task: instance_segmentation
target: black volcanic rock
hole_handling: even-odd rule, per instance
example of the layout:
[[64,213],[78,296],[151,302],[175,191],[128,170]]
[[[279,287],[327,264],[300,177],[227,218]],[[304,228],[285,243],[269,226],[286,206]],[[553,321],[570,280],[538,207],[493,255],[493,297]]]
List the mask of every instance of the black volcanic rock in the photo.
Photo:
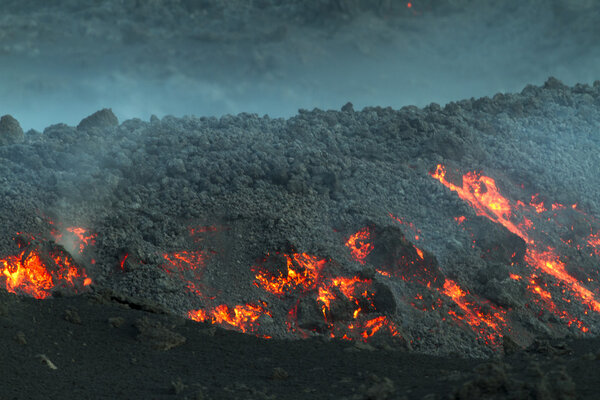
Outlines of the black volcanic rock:
[[473,234],[473,237],[477,238],[476,245],[481,249],[482,257],[491,262],[500,262],[506,265],[513,263],[522,262],[526,251],[526,244],[524,240],[501,225],[497,224],[482,216],[476,216],[470,218],[465,224],[466,229]]
[[[391,274],[400,277],[405,280],[438,287],[443,285],[445,278],[439,267],[439,264],[434,255],[427,251],[423,251],[417,247],[407,239],[401,229],[395,226],[390,226],[386,227],[375,227],[372,231],[374,238],[374,250],[368,255],[367,259],[371,264],[379,267]],[[390,297],[382,294],[382,299]],[[387,300],[382,303],[389,304]]]

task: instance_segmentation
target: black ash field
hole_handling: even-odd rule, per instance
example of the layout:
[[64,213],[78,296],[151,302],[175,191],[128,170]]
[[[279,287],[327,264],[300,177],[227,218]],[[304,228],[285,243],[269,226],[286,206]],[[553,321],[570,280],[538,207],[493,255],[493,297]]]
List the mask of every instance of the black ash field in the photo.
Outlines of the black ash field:
[[[550,76],[541,86],[526,85],[518,91],[421,107],[357,107],[348,102],[337,110],[301,109],[288,119],[251,114],[122,119],[124,113],[104,107],[77,122],[27,130],[27,119],[6,115],[0,119],[0,298],[1,398],[339,398],[358,399],[595,398],[597,390],[598,336],[600,332],[600,166],[600,81],[570,85]],[[365,3],[348,1],[301,7],[292,2],[255,2],[246,8],[217,3],[157,2],[84,8],[51,5],[37,9],[27,30],[38,33],[20,37],[15,23],[0,38],[13,38],[12,47],[3,47],[14,68],[25,59],[51,56],[22,50],[43,42],[69,59],[96,63],[109,53],[127,65],[160,75],[161,64],[147,58],[152,45],[167,49],[166,37],[189,49],[171,24],[193,11],[230,21],[193,40],[214,45],[214,66],[227,64],[226,55],[252,38],[284,48],[292,39],[247,36],[261,29],[248,25],[258,14],[267,21],[296,21],[286,29],[301,29],[316,35],[334,27],[342,32],[365,18],[382,23],[368,32],[391,32],[420,18],[458,18],[495,9],[491,3],[474,11],[469,2]],[[584,1],[566,3],[555,1],[550,12],[558,23],[580,28],[568,36],[589,47],[585,62],[594,65],[597,6]],[[132,43],[92,22],[118,14],[137,32]],[[53,34],[73,38],[82,24],[105,39],[92,53],[85,35],[71,47],[49,40]],[[245,32],[226,40],[214,39],[235,26]],[[56,27],[70,15],[77,16],[71,30]],[[7,8],[15,17],[25,15],[17,2]],[[143,30],[149,20],[161,33]],[[517,6],[532,13],[538,3]],[[159,24],[156,10],[169,10]],[[187,58],[181,68],[201,61]],[[277,72],[277,63],[265,69]]]

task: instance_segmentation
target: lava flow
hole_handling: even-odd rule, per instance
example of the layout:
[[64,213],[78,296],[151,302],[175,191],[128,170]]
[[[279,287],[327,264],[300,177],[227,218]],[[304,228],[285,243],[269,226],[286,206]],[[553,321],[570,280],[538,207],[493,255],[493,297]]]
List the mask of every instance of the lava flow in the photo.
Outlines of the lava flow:
[[[409,302],[413,307],[421,311],[445,310],[454,320],[464,322],[472,328],[483,342],[492,346],[498,343],[498,338],[502,337],[506,323],[505,318],[506,312],[461,288],[457,283],[445,277],[434,258],[408,241],[400,232],[395,233],[389,230],[382,231],[377,234],[373,229],[366,227],[358,231],[361,238],[360,246],[369,250],[365,253],[357,252],[355,247],[357,243],[353,241],[347,241],[346,245],[355,259],[362,263],[368,262],[374,265],[379,274],[388,278],[397,277],[417,288],[421,292],[436,293],[437,300],[425,305],[422,293],[415,295],[416,302]],[[390,217],[401,224],[406,225],[401,219],[394,216],[390,213]],[[376,254],[381,244],[385,249],[382,254]],[[411,230],[416,231],[415,227],[410,223]]]
[[253,332],[258,328],[257,320],[264,315],[273,316],[263,304],[258,305],[254,304],[237,305],[233,307],[222,304],[208,310],[208,311],[201,309],[188,311],[188,318],[200,322],[209,322],[213,324],[217,324],[231,328],[235,328],[243,332]]
[[[460,288],[453,280],[446,279],[444,283],[444,288],[443,293],[447,296],[451,298],[464,313],[464,317],[457,314],[450,309],[449,314],[458,319],[465,319],[467,323],[477,330],[484,337],[488,340],[490,344],[496,342],[496,335],[501,336],[502,329],[505,324],[505,316],[506,312],[502,310],[496,309],[491,313],[484,313],[479,305],[473,303],[468,301],[467,296],[469,293]],[[493,333],[487,332],[486,326],[490,329]]]
[[[285,271],[278,271],[276,275],[266,269],[258,267],[252,267],[256,274],[254,284],[275,295],[282,295],[287,292],[298,290],[302,292],[309,290],[315,287],[321,271],[327,261],[304,253],[295,253],[291,255],[285,254],[282,256],[286,263],[286,267]],[[269,256],[264,260],[265,261],[269,260]]]
[[[251,268],[256,275],[254,285],[273,295],[297,298],[296,305],[288,311],[288,330],[306,336],[305,330],[328,332],[330,336],[346,339],[367,339],[386,326],[393,337],[399,334],[394,323],[383,315],[371,315],[380,312],[374,302],[378,292],[372,288],[372,279],[357,276],[347,277],[334,275],[327,267],[328,260],[304,253],[270,255],[258,266]],[[302,300],[317,305],[321,315],[311,315],[309,322],[298,322],[297,307]],[[358,249],[360,241],[367,238],[367,231],[359,231],[346,241]],[[354,253],[358,260],[367,255],[369,246],[365,245],[360,251]]]
[[[463,282],[447,277],[434,255],[417,243],[424,243],[420,229],[390,213],[389,217],[398,223],[390,226],[366,226],[351,233],[343,241],[353,259],[364,268],[364,272],[349,274],[335,261],[302,252],[271,253],[251,267],[256,297],[242,304],[232,304],[205,293],[210,289],[202,285],[208,254],[205,250],[183,251],[163,255],[163,270],[187,283],[188,291],[201,299],[203,307],[188,311],[189,318],[265,337],[261,322],[285,319],[288,332],[305,338],[316,333],[347,340],[366,340],[379,332],[404,339],[404,335],[394,321],[403,302],[417,312],[433,313],[459,327],[468,327],[480,342],[497,349],[502,337],[512,329],[511,308],[500,306],[470,288]],[[549,205],[538,195],[531,196],[531,200],[514,202],[501,195],[494,179],[472,171],[464,175],[460,186],[447,180],[445,168],[440,165],[431,175],[456,193],[474,209],[476,213],[506,228],[509,237],[500,250],[493,245],[481,244],[482,258],[508,263],[512,269],[505,278],[520,282],[532,296],[527,306],[554,313],[566,325],[585,333],[590,329],[573,313],[574,300],[585,306],[584,314],[589,311],[600,312],[600,303],[596,298],[596,293],[587,287],[592,278],[585,283],[575,277],[564,258],[559,256],[555,245],[544,240],[549,237],[537,222],[556,223],[564,232],[561,242],[592,255],[600,252],[600,232],[593,227],[596,221],[588,218],[575,206]],[[565,212],[575,213],[590,226],[584,239],[573,236],[577,228],[563,229],[558,217]],[[217,232],[212,226],[189,230],[196,244],[207,244],[203,235]],[[467,216],[458,216],[454,219],[466,231],[473,228]],[[478,242],[477,232],[471,232],[473,249]],[[406,288],[400,295],[392,290],[398,286]],[[377,273],[368,273],[372,267]]]
[[31,235],[27,241],[20,235],[15,241],[21,250],[18,255],[13,255],[0,259],[0,282],[8,292],[28,295],[38,299],[43,299],[51,296],[53,290],[60,287],[72,290],[76,292],[91,284],[92,280],[86,274],[84,268],[79,268],[67,252],[59,246],[47,242],[36,241]]
[[[568,326],[574,325],[584,333],[589,330],[581,321],[571,315],[564,309],[572,303],[571,298],[578,300],[579,304],[584,305],[584,315],[589,310],[600,313],[600,304],[594,292],[567,270],[567,261],[559,255],[556,245],[545,243],[548,239],[540,233],[541,229],[537,229],[533,221],[538,220],[552,221],[557,219],[559,211],[578,213],[573,215],[573,220],[582,220],[591,226],[593,221],[577,208],[575,204],[570,207],[555,203],[549,208],[537,194],[532,196],[529,205],[521,201],[513,202],[501,195],[493,179],[476,172],[469,172],[462,177],[462,187],[446,180],[446,168],[439,164],[431,176],[456,193],[473,208],[478,215],[484,216],[501,225],[522,239],[527,245],[524,261],[530,268],[529,274],[525,279],[528,283],[527,289],[540,300],[537,302],[543,304],[546,309],[566,321]],[[575,228],[574,223],[569,227],[572,238],[561,240],[569,246],[575,246],[579,251],[584,244],[592,248],[591,255],[596,249],[597,230],[590,226],[591,233],[582,240],[572,233]],[[554,299],[550,292],[537,283],[540,278],[551,281],[561,294]],[[513,274],[510,278],[515,279],[519,275]],[[559,308],[557,301],[563,304]],[[566,297],[570,293],[570,298]]]

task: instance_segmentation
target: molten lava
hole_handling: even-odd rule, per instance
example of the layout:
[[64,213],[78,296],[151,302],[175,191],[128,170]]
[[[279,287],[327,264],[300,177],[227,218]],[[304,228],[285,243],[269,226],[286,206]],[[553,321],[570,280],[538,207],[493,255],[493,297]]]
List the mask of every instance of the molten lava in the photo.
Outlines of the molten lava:
[[51,228],[50,233],[56,243],[58,243],[62,245],[70,251],[78,250],[82,254],[86,248],[91,245],[95,245],[97,234],[88,233],[88,230],[82,227],[78,227],[74,226],[63,228],[61,224],[57,224],[51,220],[46,219]]
[[495,342],[496,338],[494,334],[486,332],[486,328],[481,326],[484,324],[497,335],[501,337],[502,328],[505,324],[505,316],[506,312],[488,304],[488,307],[494,311],[490,313],[484,313],[479,305],[470,301],[468,297],[470,293],[461,289],[453,280],[446,279],[444,285],[443,293],[452,299],[457,306],[462,310],[465,316],[460,316],[452,311],[448,312],[456,318],[463,320],[468,324],[475,328],[491,342],[490,344]]
[[55,286],[52,277],[36,252],[32,252],[28,254],[24,251],[17,256],[11,256],[0,260],[0,270],[5,278],[5,289],[13,293],[21,292],[39,299],[45,298],[50,296],[50,290]]
[[74,235],[78,239],[79,251],[81,254],[87,246],[95,244],[95,240],[98,234],[89,234],[86,229],[79,227],[67,227],[66,230]]
[[207,311],[202,309],[189,311],[187,316],[194,321],[207,322],[235,328],[243,332],[252,332],[257,328],[256,321],[263,315],[273,316],[263,305],[250,304],[238,305],[231,307],[224,304],[215,307]]
[[57,247],[44,246],[44,243],[33,243],[34,237],[28,234],[30,241],[16,241],[20,248],[24,248],[17,256],[10,256],[0,259],[0,283],[8,292],[26,294],[38,299],[43,299],[51,296],[52,290],[59,286],[68,287],[76,291],[90,285],[92,281],[86,274],[84,268],[79,268],[68,254],[62,251]]
[[345,244],[350,250],[354,259],[360,263],[364,265],[366,256],[373,250],[373,245],[370,243],[368,241],[371,235],[369,228],[366,227],[351,235],[348,239]]
[[[589,310],[600,312],[600,303],[596,298],[596,294],[566,270],[566,262],[561,259],[555,247],[543,244],[545,237],[538,234],[533,221],[537,214],[545,217],[549,221],[558,216],[557,212],[569,210],[583,214],[575,204],[568,207],[558,203],[553,203],[551,209],[554,213],[549,217],[543,216],[548,211],[538,194],[532,196],[529,207],[522,202],[513,203],[501,195],[493,179],[476,172],[469,172],[463,176],[462,187],[449,182],[446,178],[446,167],[439,165],[431,175],[451,190],[456,192],[461,199],[465,201],[476,211],[477,215],[482,215],[503,226],[511,232],[524,240],[527,245],[524,261],[532,271],[526,279],[529,283],[527,289],[541,300],[544,307],[567,322],[569,326],[574,325],[583,332],[589,331],[581,321],[571,316],[557,305],[550,292],[537,283],[536,278],[539,275],[555,281],[554,286],[558,287],[563,293],[567,291]],[[587,245],[594,247],[596,242],[593,234],[587,238]],[[570,299],[562,297],[561,303],[571,303]],[[562,240],[568,245],[572,245],[574,240]],[[511,279],[516,279],[517,274],[511,274]],[[524,213],[531,214],[526,217]],[[581,245],[576,245],[579,250]]]
[[326,262],[327,261],[305,253],[294,253],[290,255],[286,254],[282,255],[286,261],[285,275],[281,271],[276,275],[271,274],[270,272],[260,267],[253,267],[252,270],[256,272],[256,277],[255,285],[261,287],[267,292],[281,296],[286,293],[296,291],[304,292],[313,289]]

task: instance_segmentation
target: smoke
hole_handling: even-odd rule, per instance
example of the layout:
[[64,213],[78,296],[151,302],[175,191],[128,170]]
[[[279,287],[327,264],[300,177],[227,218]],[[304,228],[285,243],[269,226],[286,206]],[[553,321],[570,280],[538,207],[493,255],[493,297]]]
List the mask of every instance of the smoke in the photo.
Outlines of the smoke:
[[191,115],[204,116],[247,112],[287,118],[302,108],[338,109],[349,100],[359,109],[365,106],[418,106],[521,90],[527,84],[540,84],[553,75],[567,84],[590,83],[600,78],[600,43],[595,40],[600,32],[596,23],[600,5],[585,0],[569,1],[416,1],[409,2],[318,1],[302,7],[294,2],[256,1],[248,3],[209,1],[197,3],[166,1],[124,5],[116,1],[95,7],[82,7],[68,1],[46,7],[12,4],[0,21],[0,111],[17,117],[24,129],[40,130],[59,122],[75,125],[84,117],[103,107],[111,107],[120,119]]

